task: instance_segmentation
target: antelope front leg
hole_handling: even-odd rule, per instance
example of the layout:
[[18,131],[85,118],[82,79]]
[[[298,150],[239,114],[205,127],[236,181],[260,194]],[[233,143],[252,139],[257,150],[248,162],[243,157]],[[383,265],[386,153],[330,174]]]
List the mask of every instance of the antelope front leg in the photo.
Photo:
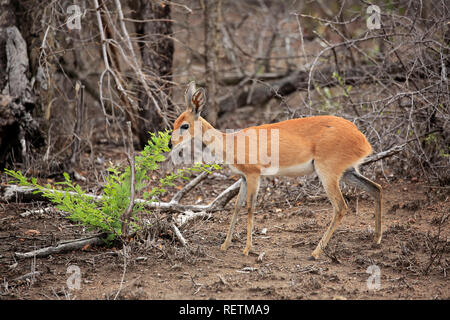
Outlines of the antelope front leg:
[[221,250],[225,251],[230,245],[232,240],[232,237],[235,227],[239,210],[243,203],[247,194],[247,184],[244,178],[241,182],[240,190],[235,203],[234,210],[231,222],[228,231],[226,238],[224,242],[221,246]]
[[229,247],[231,243],[232,235],[233,234],[239,210],[239,196],[238,198],[235,205],[234,211],[231,222],[229,228],[226,238],[224,242],[220,247],[222,251],[225,251]]
[[246,246],[242,253],[247,256],[251,249],[252,245],[252,234],[254,215],[253,215],[256,202],[257,195],[259,187],[259,176],[250,176],[252,177],[247,177],[248,189],[247,205],[248,209],[248,216],[247,233]]
[[252,245],[252,239],[253,219],[253,207],[251,206],[249,206],[248,211],[248,218],[247,233],[246,246],[242,253],[246,256],[247,256],[251,249]]

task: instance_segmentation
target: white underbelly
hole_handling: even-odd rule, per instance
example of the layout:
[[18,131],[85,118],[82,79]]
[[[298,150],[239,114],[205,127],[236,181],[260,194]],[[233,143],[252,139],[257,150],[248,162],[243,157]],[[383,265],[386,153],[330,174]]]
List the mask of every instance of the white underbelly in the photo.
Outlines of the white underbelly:
[[295,165],[286,167],[276,167],[262,168],[261,173],[261,175],[272,176],[301,176],[310,174],[314,172],[314,168],[313,163],[312,161],[308,161],[308,162]]
[[[291,166],[286,167],[282,167],[272,166],[274,167],[261,168],[261,175],[264,176],[302,176],[310,174],[314,172],[314,166],[312,160],[307,162]],[[239,170],[230,164],[229,167],[234,174],[245,175],[245,173]]]

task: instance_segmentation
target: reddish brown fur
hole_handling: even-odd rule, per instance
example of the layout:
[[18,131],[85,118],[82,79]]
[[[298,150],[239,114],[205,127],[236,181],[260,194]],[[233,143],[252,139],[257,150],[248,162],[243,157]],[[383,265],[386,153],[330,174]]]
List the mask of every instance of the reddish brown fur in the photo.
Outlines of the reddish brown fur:
[[[206,145],[214,144],[217,137],[223,141],[223,159],[227,159],[227,153],[232,152],[230,165],[239,171],[245,178],[244,184],[247,191],[248,222],[247,233],[247,243],[243,253],[247,255],[251,248],[251,236],[253,225],[253,212],[260,179],[261,171],[269,165],[262,165],[258,153],[256,164],[249,164],[250,154],[249,144],[251,139],[256,139],[256,150],[259,150],[259,131],[263,129],[268,131],[268,141],[267,152],[270,157],[271,148],[270,131],[274,129],[278,130],[279,144],[279,168],[290,168],[294,166],[311,165],[314,159],[314,168],[322,182],[334,209],[334,216],[331,224],[311,256],[317,259],[333,233],[346,211],[347,207],[340,191],[339,184],[340,178],[347,169],[356,168],[360,161],[372,152],[371,146],[365,137],[352,122],[336,116],[318,116],[287,120],[282,122],[250,127],[234,133],[226,134],[220,132],[215,129],[205,120],[199,116],[205,100],[203,88],[195,91],[195,84],[191,83],[186,93],[187,110],[181,114],[174,124],[172,140],[174,146],[183,141],[178,129],[184,123],[189,123],[190,138],[194,135],[194,121],[199,120],[202,124],[201,138]],[[376,208],[376,227],[375,240],[378,244],[381,240],[381,187],[367,179],[354,175],[351,180],[371,191],[378,201]],[[245,165],[237,162],[238,147],[237,140],[247,133],[245,148]],[[221,248],[225,250],[231,242],[231,236],[233,232],[238,210],[239,195],[237,199],[231,224],[226,239]],[[234,150],[226,150],[226,138],[234,138]],[[212,138],[207,142],[204,137],[204,133],[208,130],[213,133]]]
[[[357,128],[353,123],[342,118],[333,116],[318,116],[305,118],[287,120],[282,122],[271,124],[266,124],[247,128],[234,134],[236,136],[251,129],[258,130],[263,129],[268,130],[275,129],[279,129],[279,152],[283,155],[279,160],[280,167],[288,167],[299,163],[303,163],[312,159],[316,162],[322,163],[327,166],[332,167],[334,171],[338,171],[342,172],[349,167],[356,164],[372,152],[372,148],[363,134]],[[252,166],[256,167],[253,171],[260,167],[259,165],[241,165],[237,164],[234,166],[248,170]],[[270,143],[267,150],[270,156]],[[235,142],[235,148],[238,146]],[[248,154],[248,145],[246,151]]]

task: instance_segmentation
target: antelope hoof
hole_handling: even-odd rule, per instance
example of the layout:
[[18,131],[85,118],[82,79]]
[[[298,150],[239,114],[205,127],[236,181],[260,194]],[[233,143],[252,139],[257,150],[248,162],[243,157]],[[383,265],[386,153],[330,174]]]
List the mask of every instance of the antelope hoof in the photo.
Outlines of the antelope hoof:
[[246,256],[248,256],[249,253],[251,249],[251,247],[247,247],[243,250],[243,254]]
[[381,234],[377,235],[377,233],[374,237],[374,242],[378,245],[382,244],[381,243],[382,236]]
[[220,249],[223,251],[226,251],[229,246],[229,243],[225,242],[221,245]]
[[321,252],[319,251],[314,250],[311,254],[311,255],[308,259],[308,260],[313,261],[314,261],[318,260]]

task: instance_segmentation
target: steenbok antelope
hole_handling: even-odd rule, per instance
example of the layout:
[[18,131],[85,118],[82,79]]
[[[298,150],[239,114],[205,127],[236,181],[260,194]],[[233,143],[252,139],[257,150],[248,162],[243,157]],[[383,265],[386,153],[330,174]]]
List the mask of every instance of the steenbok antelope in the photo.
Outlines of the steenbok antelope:
[[191,146],[191,141],[200,141],[200,145],[205,145],[216,158],[225,159],[224,163],[229,165],[232,171],[239,174],[243,177],[227,236],[220,249],[225,250],[229,247],[240,207],[247,201],[248,218],[246,246],[243,252],[247,256],[252,246],[253,214],[261,176],[299,176],[316,172],[319,177],[334,208],[334,216],[328,228],[311,255],[315,260],[319,257],[347,210],[347,206],[340,189],[339,182],[341,178],[346,182],[368,192],[375,200],[375,230],[374,239],[377,244],[381,243],[382,232],[381,228],[382,210],[382,190],[380,186],[360,174],[356,166],[371,153],[372,149],[366,138],[352,122],[336,116],[317,116],[287,120],[282,122],[252,127],[230,133],[223,133],[215,129],[200,115],[206,100],[204,88],[197,89],[192,81],[185,92],[186,109],[174,123],[170,146],[174,146],[173,153],[187,145]]

